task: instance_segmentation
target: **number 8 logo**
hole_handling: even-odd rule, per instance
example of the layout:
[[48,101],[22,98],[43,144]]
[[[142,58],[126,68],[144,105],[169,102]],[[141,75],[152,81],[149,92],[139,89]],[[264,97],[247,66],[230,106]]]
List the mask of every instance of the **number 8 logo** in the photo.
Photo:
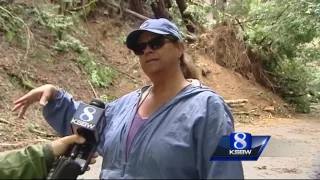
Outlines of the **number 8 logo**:
[[96,111],[96,109],[92,107],[86,107],[82,110],[85,111],[80,115],[80,119],[84,121],[92,121],[94,117],[93,116],[93,115]]
[[[238,149],[243,149],[247,146],[247,142],[245,141],[246,137],[246,134],[244,133],[237,133],[236,135],[235,133],[234,140],[235,138],[234,147]],[[242,135],[242,138],[238,136],[241,135]],[[239,145],[240,143],[240,147]]]

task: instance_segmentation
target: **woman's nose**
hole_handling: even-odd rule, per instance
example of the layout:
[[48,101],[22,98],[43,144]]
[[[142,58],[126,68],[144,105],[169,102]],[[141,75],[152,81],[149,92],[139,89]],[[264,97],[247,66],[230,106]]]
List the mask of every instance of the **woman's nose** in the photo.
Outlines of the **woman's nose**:
[[147,45],[144,51],[144,54],[152,53],[154,51],[148,46],[150,45]]

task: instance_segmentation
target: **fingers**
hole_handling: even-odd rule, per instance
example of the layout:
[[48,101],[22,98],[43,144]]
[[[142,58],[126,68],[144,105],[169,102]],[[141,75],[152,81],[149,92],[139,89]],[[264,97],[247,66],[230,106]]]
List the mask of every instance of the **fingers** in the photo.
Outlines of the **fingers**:
[[29,107],[28,98],[30,95],[31,90],[30,92],[26,94],[20,98],[18,100],[14,101],[15,106],[13,107],[11,111],[13,112],[14,111],[19,110],[17,109],[21,108],[18,114],[18,117],[21,117],[19,118],[23,117],[23,116],[25,113],[28,107]]
[[26,101],[30,93],[30,92],[26,94],[20,98],[18,100],[14,101],[14,104],[18,104],[23,102]]
[[92,164],[96,163],[96,159],[94,158],[93,157],[90,161],[90,164]]
[[23,105],[19,112],[18,117],[21,118],[22,118],[26,111],[29,106],[29,104],[24,104],[26,105]]
[[99,156],[97,152],[95,152],[92,157],[90,163],[91,164],[97,163],[96,162],[96,158]]
[[15,111],[21,107],[25,104],[25,102],[21,102],[21,103],[16,104],[12,109],[11,111]]
[[75,134],[61,138],[61,142],[62,141],[66,144],[71,144],[76,143],[81,144],[85,142],[85,138],[82,137],[76,134]]
[[[96,151],[91,159],[89,164],[91,164],[91,165],[96,163],[96,158],[99,156],[97,152]],[[86,171],[89,171],[90,169],[90,167],[88,166]]]
[[99,155],[96,151],[93,156],[93,158],[97,158]]

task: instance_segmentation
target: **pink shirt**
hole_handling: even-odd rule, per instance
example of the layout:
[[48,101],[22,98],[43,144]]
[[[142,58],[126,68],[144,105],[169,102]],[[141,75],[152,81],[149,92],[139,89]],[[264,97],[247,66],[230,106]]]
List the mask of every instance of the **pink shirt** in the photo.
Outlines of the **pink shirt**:
[[148,118],[144,118],[140,116],[138,112],[137,112],[135,116],[131,126],[130,129],[127,140],[126,150],[127,152],[128,153],[133,139],[137,132],[143,124],[147,119]]

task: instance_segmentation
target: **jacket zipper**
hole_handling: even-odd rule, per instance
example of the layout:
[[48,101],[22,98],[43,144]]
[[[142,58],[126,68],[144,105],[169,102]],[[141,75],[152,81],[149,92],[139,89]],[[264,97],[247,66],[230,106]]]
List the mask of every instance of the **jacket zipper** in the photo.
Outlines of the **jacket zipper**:
[[130,124],[127,123],[125,126],[124,139],[123,151],[125,159],[124,157],[124,160],[123,165],[122,172],[121,176],[123,177],[125,173],[127,164],[128,156],[128,154],[126,150],[127,149],[126,144],[127,144],[128,134],[130,130],[130,127],[128,125],[132,126],[130,125],[133,123],[133,119],[135,115],[137,112],[137,106],[139,103],[143,93],[141,92],[140,92],[138,100],[134,106],[134,111],[133,115],[131,114],[130,120],[132,121],[129,121]]
[[[122,172],[122,177],[124,176],[127,164],[128,156],[130,153],[130,148],[129,148],[127,153],[126,148],[126,144],[130,127],[128,128],[127,124],[125,128],[125,135],[124,133],[125,138],[124,145],[123,147],[125,160],[124,160]],[[152,114],[149,118],[147,124],[151,123],[151,120],[158,116],[158,115],[166,109],[170,107],[172,105],[165,107],[167,108],[162,109],[163,107],[164,105],[160,107],[161,108]],[[134,112],[135,112],[131,117],[130,126],[132,125],[133,119],[136,114],[138,110],[137,106],[139,103],[141,99],[143,93],[141,90],[139,96],[138,100],[134,106]],[[143,124],[139,129],[135,135],[131,143],[131,147],[133,147],[138,135],[142,130],[146,124]],[[159,111],[161,109],[163,110]]]

